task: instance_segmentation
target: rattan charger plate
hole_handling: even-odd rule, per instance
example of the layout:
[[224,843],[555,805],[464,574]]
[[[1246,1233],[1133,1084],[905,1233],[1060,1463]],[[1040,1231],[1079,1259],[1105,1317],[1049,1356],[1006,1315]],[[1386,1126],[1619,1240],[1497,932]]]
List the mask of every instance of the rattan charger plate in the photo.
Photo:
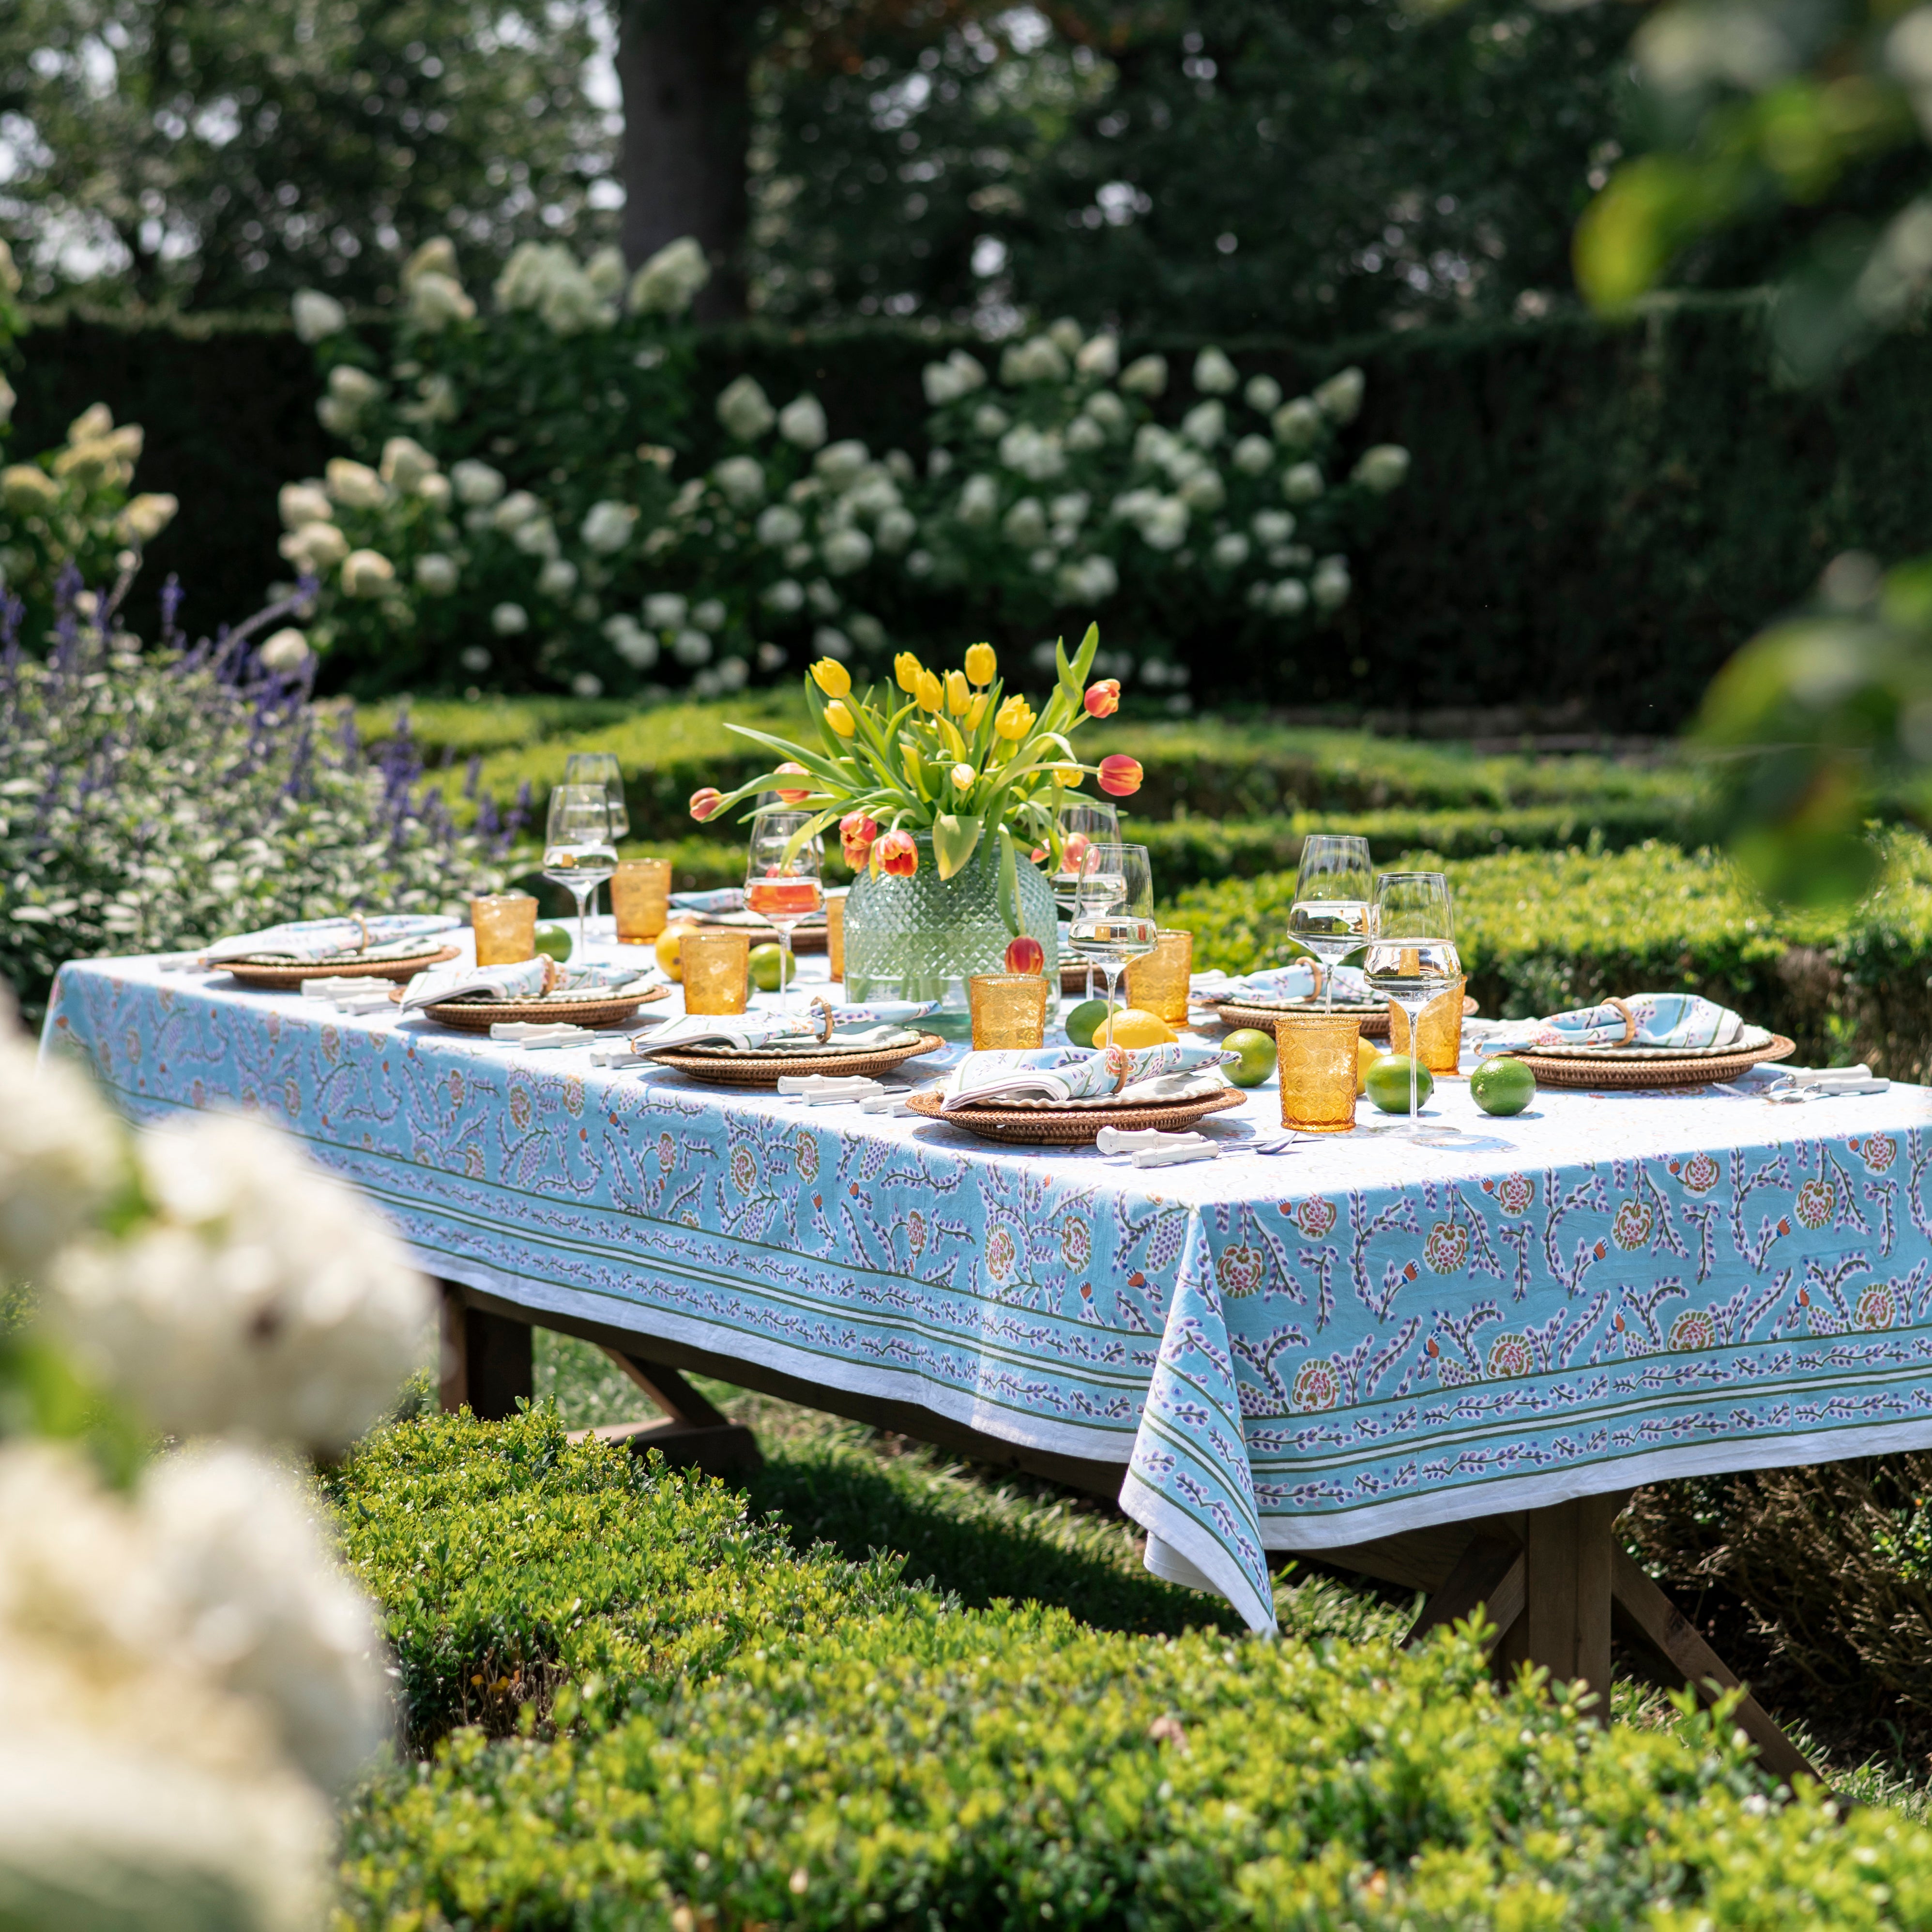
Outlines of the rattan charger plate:
[[1662,1057],[1654,1050],[1628,1057],[1610,1048],[1589,1057],[1527,1052],[1510,1055],[1531,1068],[1540,1084],[1546,1087],[1632,1090],[1694,1086],[1730,1080],[1758,1064],[1788,1058],[1796,1051],[1793,1040],[1774,1034],[1766,1045],[1726,1054],[1699,1051],[1675,1060]]
[[1123,1105],[1105,1109],[1039,1109],[980,1106],[946,1113],[943,1109],[944,1096],[936,1088],[910,1095],[906,1103],[911,1112],[960,1128],[980,1138],[1008,1144],[1074,1146],[1093,1143],[1103,1126],[1132,1130],[1177,1130],[1190,1127],[1209,1114],[1242,1105],[1246,1096],[1240,1090],[1230,1087],[1188,1099]]
[[[1250,1028],[1272,1034],[1276,1021],[1286,1016],[1322,1011],[1320,1000],[1312,996],[1305,1000],[1270,1006],[1250,1006],[1236,1001],[1206,1002],[1229,1028]],[[1387,1003],[1356,1004],[1338,1004],[1334,1010],[1337,1015],[1359,1016],[1362,1037],[1386,1039],[1391,1033],[1391,1018]],[[1465,1018],[1473,1016],[1478,1010],[1476,1001],[1466,994],[1463,1004]]]
[[221,964],[214,970],[225,970],[242,984],[266,990],[297,989],[308,980],[318,978],[380,978],[404,983],[425,968],[458,957],[459,948],[447,946],[400,958],[328,962],[310,962],[282,965],[254,964],[238,962]]
[[898,1046],[858,1048],[829,1048],[820,1052],[792,1052],[780,1054],[719,1054],[670,1051],[652,1056],[655,1062],[708,1084],[772,1090],[782,1077],[816,1075],[838,1078],[868,1077],[896,1068],[904,1062],[943,1048],[947,1043],[940,1036],[921,1032],[916,1040]]
[[485,1032],[498,1023],[570,1024],[593,1028],[616,1027],[632,1018],[640,1006],[668,998],[670,988],[661,986],[619,998],[574,1000],[443,1000],[416,1010],[438,1024],[463,1030]]

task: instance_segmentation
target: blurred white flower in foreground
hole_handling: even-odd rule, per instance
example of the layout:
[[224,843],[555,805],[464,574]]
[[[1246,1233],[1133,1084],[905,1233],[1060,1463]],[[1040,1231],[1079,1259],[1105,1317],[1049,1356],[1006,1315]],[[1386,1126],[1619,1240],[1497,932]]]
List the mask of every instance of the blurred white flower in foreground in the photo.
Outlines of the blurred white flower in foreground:
[[388,1410],[400,1384],[424,1354],[432,1307],[430,1291],[388,1230],[351,1189],[310,1165],[284,1136],[260,1123],[208,1116],[142,1134],[137,1150],[141,1181],[155,1216],[124,1242],[91,1241],[70,1249],[51,1274],[46,1315],[55,1330],[94,1376],[166,1432],[187,1436],[238,1430],[328,1452],[346,1447]]
[[710,279],[711,271],[701,245],[693,238],[686,236],[672,241],[650,257],[632,280],[628,295],[632,311],[675,316],[682,312]]
[[[290,1932],[320,1922],[333,1832],[327,1804],[278,1749],[286,1714],[228,1682],[194,1636],[196,1622],[256,1632],[274,1626],[234,1604],[231,1593],[260,1580],[203,1574],[212,1590],[198,1607],[178,1594],[168,1567],[196,1568],[193,1547],[162,1557],[146,1506],[105,1494],[77,1454],[44,1443],[19,1442],[0,1448],[0,1646],[9,1664],[8,1723],[0,1732],[0,1916],[14,1923],[108,1928],[219,1925]],[[264,1537],[268,1552],[286,1554],[282,1537]],[[376,1708],[366,1691],[354,1699],[358,1712]],[[340,1676],[322,1693],[340,1695]]]
[[57,1060],[40,1063],[33,1043],[14,1027],[10,1002],[0,1000],[0,1090],[8,1096],[0,1112],[0,1274],[32,1274],[94,1218],[132,1174],[126,1135],[77,1068]]
[[292,301],[294,331],[302,343],[312,344],[341,330],[347,323],[347,313],[341,303],[323,292],[310,290],[298,290]]
[[718,419],[728,433],[741,440],[750,441],[765,434],[776,421],[776,413],[760,385],[748,373],[738,376],[721,392],[716,400],[716,411]]
[[786,440],[803,449],[814,450],[826,442],[829,432],[826,412],[817,398],[808,392],[798,396],[779,412],[777,421],[779,434]]

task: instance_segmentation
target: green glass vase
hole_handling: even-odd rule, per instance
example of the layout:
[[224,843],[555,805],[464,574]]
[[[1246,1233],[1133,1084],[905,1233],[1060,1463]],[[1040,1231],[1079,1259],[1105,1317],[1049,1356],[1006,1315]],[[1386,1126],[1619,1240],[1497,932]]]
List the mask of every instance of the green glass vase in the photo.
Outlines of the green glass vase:
[[[845,902],[844,940],[844,990],[852,1001],[898,998],[936,1002],[944,1011],[964,1012],[968,1006],[965,982],[973,974],[1003,971],[1010,933],[998,906],[999,841],[984,838],[968,862],[949,880],[939,878],[930,833],[914,834],[919,853],[918,869],[909,878],[862,872]],[[1020,930],[1040,940],[1050,985],[1058,985],[1058,916],[1050,884],[1042,872],[1022,855],[1016,871]]]

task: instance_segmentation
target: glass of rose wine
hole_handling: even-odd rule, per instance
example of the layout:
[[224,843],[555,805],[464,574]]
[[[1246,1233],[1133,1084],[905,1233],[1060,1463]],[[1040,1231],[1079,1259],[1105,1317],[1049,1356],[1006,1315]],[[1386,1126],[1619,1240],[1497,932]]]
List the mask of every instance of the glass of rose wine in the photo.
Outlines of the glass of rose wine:
[[746,903],[747,909],[763,916],[778,931],[781,946],[780,1004],[788,1004],[786,992],[794,975],[791,932],[803,920],[823,911],[825,902],[822,877],[823,847],[818,836],[807,835],[814,815],[804,812],[766,811],[753,817],[746,878]]

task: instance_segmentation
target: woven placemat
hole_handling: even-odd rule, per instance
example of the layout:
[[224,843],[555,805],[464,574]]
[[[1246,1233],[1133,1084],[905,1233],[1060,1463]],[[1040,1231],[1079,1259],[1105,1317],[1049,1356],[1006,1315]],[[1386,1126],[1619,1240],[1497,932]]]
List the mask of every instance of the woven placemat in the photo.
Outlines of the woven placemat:
[[[1210,1003],[1210,1008],[1228,1028],[1253,1028],[1273,1036],[1276,1021],[1292,1014],[1321,1011],[1319,1001],[1312,1000],[1304,1004],[1276,1007],[1251,1007],[1234,1002]],[[1336,1016],[1359,1018],[1363,1037],[1386,1038],[1390,1032],[1390,1019],[1386,1005],[1373,1007],[1337,1006]]]
[[214,969],[226,971],[242,983],[266,990],[290,990],[298,988],[308,980],[318,978],[380,978],[404,983],[425,968],[458,957],[459,948],[446,946],[405,958],[358,962],[306,963],[275,965],[230,962]]
[[1550,1088],[1628,1090],[1688,1087],[1730,1080],[1758,1064],[1787,1058],[1796,1052],[1793,1040],[1774,1034],[1768,1045],[1722,1056],[1702,1053],[1676,1060],[1660,1058],[1653,1051],[1640,1058],[1626,1059],[1608,1048],[1590,1058],[1526,1053],[1509,1055],[1532,1069],[1540,1085]]
[[947,1042],[940,1036],[922,1032],[916,1041],[891,1048],[828,1048],[821,1052],[796,1052],[778,1054],[710,1054],[670,1051],[651,1056],[656,1063],[709,1084],[750,1088],[775,1089],[781,1077],[817,1075],[829,1077],[868,1077],[895,1068],[905,1061],[942,1048]]
[[1105,1109],[1036,1110],[983,1106],[944,1112],[942,1094],[934,1088],[909,1096],[906,1104],[912,1112],[962,1129],[981,1138],[1009,1144],[1077,1145],[1093,1143],[1102,1126],[1169,1131],[1186,1128],[1212,1113],[1241,1106],[1246,1096],[1232,1087],[1190,1099],[1123,1105]]
[[638,994],[627,994],[620,998],[562,1000],[443,1000],[416,1010],[438,1024],[464,1030],[487,1033],[494,1024],[513,1022],[568,1024],[595,1028],[617,1026],[632,1018],[640,1006],[669,998],[670,988],[658,986]]

